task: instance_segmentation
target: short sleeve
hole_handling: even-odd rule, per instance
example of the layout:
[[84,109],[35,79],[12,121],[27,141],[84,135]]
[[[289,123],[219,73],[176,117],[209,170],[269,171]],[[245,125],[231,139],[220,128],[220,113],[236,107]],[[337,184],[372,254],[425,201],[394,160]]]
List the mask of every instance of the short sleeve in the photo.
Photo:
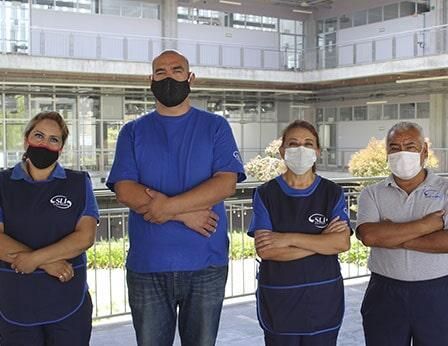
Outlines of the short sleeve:
[[90,216],[94,217],[97,221],[98,224],[99,222],[99,212],[97,203],[92,186],[91,180],[88,174],[86,172],[85,177],[86,175],[85,182],[85,207],[80,217],[85,216]]
[[0,223],[4,223],[4,217],[3,210],[0,206]]
[[251,222],[247,234],[253,238],[256,230],[264,229],[273,231],[273,227],[271,221],[270,216],[260,196],[258,190],[256,190],[253,199],[253,210]]
[[129,122],[123,127],[118,136],[114,160],[111,170],[106,183],[106,186],[114,192],[114,183],[125,180],[131,180],[137,182],[139,177],[135,158],[134,145],[133,122]]
[[370,188],[366,188],[361,191],[359,198],[358,205],[357,219],[357,223],[356,228],[357,228],[364,223],[369,223],[374,222],[372,223],[380,222],[381,220],[378,208],[373,196]]
[[346,221],[348,226],[351,228],[351,224],[346,200],[345,195],[342,190],[341,188],[340,190],[340,194],[338,199],[332,211],[331,220],[338,216],[340,221]]
[[220,117],[220,123],[218,128],[216,134],[213,152],[213,174],[219,172],[233,172],[238,174],[238,182],[243,182],[246,178],[243,163],[229,124],[225,119]]

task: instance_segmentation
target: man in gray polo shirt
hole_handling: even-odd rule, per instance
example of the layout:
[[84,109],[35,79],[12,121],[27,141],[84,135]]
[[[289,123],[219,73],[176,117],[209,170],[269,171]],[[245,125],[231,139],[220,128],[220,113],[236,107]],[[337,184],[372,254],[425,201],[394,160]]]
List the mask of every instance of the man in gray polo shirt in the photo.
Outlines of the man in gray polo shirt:
[[383,181],[365,188],[359,198],[357,226],[356,230],[358,238],[371,249],[368,266],[372,274],[361,308],[366,346],[410,346],[412,341],[414,346],[448,346],[448,231],[448,221],[445,217],[445,212],[448,208],[448,181],[423,168],[424,163],[428,156],[428,147],[424,140],[421,127],[416,123],[402,122],[393,126],[388,132],[386,139],[388,162],[392,175]]

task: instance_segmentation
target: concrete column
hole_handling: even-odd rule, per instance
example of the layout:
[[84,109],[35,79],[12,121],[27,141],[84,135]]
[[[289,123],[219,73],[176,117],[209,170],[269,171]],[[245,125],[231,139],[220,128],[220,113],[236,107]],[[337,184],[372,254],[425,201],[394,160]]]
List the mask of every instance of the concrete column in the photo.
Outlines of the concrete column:
[[[431,10],[434,14],[434,21],[433,25],[436,26],[443,25],[448,23],[447,18],[448,20],[448,11],[447,0],[432,0],[431,3]],[[437,32],[437,34],[433,35],[436,41],[435,43],[436,47],[436,52],[441,53],[446,51],[447,47],[447,35],[446,30]]]
[[162,50],[169,49],[177,49],[177,38],[178,34],[177,21],[177,0],[165,0],[161,2],[160,8],[161,10],[162,36],[165,38],[162,42]]
[[304,22],[304,43],[305,53],[304,57],[305,61],[304,64],[305,70],[313,70],[317,68],[317,56],[318,52],[316,48],[317,46],[317,32],[316,28],[317,24],[314,19],[310,18]]
[[448,141],[446,137],[447,135],[447,112],[448,108],[447,101],[447,94],[430,94],[430,110],[429,129],[430,133],[424,135],[429,136],[429,138],[433,148],[446,148]]

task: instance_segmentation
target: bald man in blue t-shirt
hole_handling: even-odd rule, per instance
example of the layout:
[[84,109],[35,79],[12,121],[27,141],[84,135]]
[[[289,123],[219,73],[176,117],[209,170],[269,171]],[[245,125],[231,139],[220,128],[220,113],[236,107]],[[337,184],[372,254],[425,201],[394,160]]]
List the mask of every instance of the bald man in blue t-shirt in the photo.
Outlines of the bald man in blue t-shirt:
[[233,194],[237,182],[245,179],[243,166],[229,125],[223,117],[191,107],[189,98],[190,86],[194,79],[194,74],[190,72],[187,59],[177,51],[168,50],[163,52],[154,59],[151,89],[157,101],[155,111],[125,125],[119,135],[114,162],[107,183],[108,187],[115,191],[118,200],[130,208],[129,223],[130,247],[127,260],[127,280],[133,321],[139,345],[172,345],[176,327],[178,308],[180,337],[183,345],[214,345],[216,338],[227,276],[228,245],[226,215],[223,200]]

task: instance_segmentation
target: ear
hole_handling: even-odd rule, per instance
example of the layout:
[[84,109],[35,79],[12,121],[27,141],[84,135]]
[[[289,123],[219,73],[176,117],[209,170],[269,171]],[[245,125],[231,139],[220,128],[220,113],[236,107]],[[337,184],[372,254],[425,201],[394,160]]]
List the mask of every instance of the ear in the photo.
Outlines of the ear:
[[148,76],[150,84],[152,83],[153,79],[153,74],[151,74]]
[[280,146],[279,149],[280,155],[283,160],[285,157],[285,148],[282,146]]
[[320,158],[321,154],[321,149],[319,148],[317,149],[316,150],[316,154],[317,158]]
[[429,155],[428,143],[425,140],[421,156],[421,161],[423,165],[424,163],[427,159]]
[[193,72],[189,72],[189,76],[188,80],[190,85],[191,86],[195,80],[195,74]]

